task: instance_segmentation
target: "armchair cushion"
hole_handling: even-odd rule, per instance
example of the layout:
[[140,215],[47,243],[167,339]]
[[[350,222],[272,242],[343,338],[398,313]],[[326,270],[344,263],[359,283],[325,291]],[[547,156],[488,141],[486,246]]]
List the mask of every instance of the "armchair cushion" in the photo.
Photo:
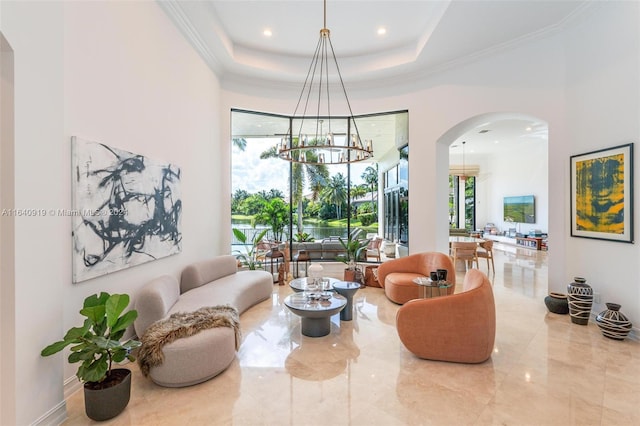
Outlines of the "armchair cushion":
[[454,293],[456,277],[453,264],[449,256],[445,254],[437,252],[423,252],[384,262],[378,267],[378,280],[380,285],[384,288],[386,296],[395,303],[402,304],[419,297],[419,286],[413,282],[413,279],[420,277],[429,277],[431,271],[439,269],[445,269],[448,271],[447,276],[447,280],[453,284],[447,291],[448,295]]
[[494,347],[496,327],[495,306],[494,298],[490,281],[484,273],[476,269],[471,269],[466,273],[463,285],[464,292],[452,295],[427,299],[412,300],[400,307],[397,313],[396,320],[397,331],[401,341],[408,350],[420,358],[434,360],[467,363],[482,363],[490,357]]

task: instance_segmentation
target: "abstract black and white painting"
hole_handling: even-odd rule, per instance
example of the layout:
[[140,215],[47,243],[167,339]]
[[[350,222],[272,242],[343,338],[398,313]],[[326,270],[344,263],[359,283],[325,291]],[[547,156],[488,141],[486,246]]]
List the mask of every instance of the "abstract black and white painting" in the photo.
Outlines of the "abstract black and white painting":
[[180,168],[174,165],[156,162],[144,156],[117,149],[104,144],[72,137],[73,197],[73,208],[69,213],[73,221],[73,282],[75,283],[181,252],[181,217]]

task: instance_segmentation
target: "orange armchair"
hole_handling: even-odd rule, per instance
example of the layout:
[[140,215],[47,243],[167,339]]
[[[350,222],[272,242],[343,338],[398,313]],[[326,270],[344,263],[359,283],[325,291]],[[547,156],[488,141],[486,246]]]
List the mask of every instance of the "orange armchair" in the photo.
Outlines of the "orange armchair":
[[435,271],[438,269],[447,269],[447,280],[453,284],[447,291],[448,295],[454,293],[456,276],[454,266],[449,256],[445,254],[437,252],[425,252],[415,254],[384,262],[378,267],[378,282],[384,289],[386,296],[393,302],[399,304],[404,304],[410,300],[419,298],[419,286],[412,281],[418,277],[429,277],[431,271]]
[[413,300],[400,307],[396,316],[396,324],[399,338],[407,349],[420,358],[434,360],[464,363],[482,363],[490,357],[494,347],[496,326],[495,305],[491,283],[484,273],[476,269],[471,269],[466,273],[463,285],[463,292],[454,295],[425,299]]

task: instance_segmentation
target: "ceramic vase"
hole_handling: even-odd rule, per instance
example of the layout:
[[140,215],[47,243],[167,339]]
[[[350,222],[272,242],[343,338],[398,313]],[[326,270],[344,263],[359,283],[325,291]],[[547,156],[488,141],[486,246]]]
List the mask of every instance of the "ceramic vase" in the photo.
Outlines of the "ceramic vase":
[[573,323],[581,325],[587,325],[593,302],[593,289],[587,284],[585,279],[580,277],[575,277],[573,283],[568,284],[568,302],[570,318]]
[[632,323],[620,310],[621,305],[614,303],[606,303],[607,309],[598,314],[596,318],[596,322],[602,333],[606,337],[616,340],[624,340],[627,336],[632,328]]
[[569,309],[567,295],[560,293],[550,292],[548,296],[545,297],[544,302],[548,310],[553,313],[558,314],[569,314]]

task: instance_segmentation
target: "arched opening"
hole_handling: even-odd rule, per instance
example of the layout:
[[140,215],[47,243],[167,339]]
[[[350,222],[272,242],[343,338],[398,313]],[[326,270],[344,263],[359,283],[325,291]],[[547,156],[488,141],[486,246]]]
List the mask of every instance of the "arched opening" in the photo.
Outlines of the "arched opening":
[[[465,230],[470,233],[490,234],[496,237],[514,238],[518,235],[543,234],[548,233],[548,125],[546,121],[529,115],[517,113],[488,113],[472,117],[459,123],[446,132],[437,142],[449,151],[449,179],[438,179],[438,186],[445,186],[449,199],[447,216],[450,228]],[[524,196],[529,203],[526,217],[508,214],[510,200],[517,199]],[[517,241],[504,239],[509,242]]]

